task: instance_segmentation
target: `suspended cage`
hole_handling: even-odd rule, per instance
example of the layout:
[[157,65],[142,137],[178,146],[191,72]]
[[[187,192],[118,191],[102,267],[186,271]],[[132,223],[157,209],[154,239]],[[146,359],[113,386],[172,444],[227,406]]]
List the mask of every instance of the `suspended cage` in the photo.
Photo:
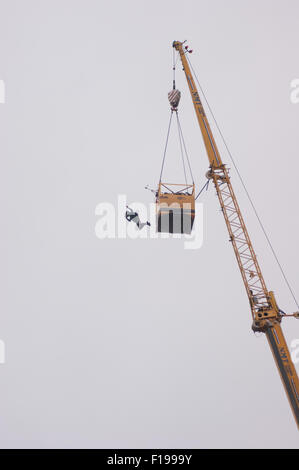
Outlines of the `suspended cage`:
[[[157,232],[177,234],[190,234],[193,227],[195,215],[195,188],[193,176],[178,115],[178,107],[181,95],[180,91],[175,88],[168,93],[168,98],[171,108],[171,113],[161,170],[160,179],[156,196],[156,222]],[[176,115],[180,151],[183,165],[185,184],[164,183],[161,181],[163,172],[173,114]],[[187,177],[186,167],[189,168],[189,172],[192,180],[192,184],[188,184]]]
[[194,222],[195,214],[195,185],[193,184],[188,185],[184,184],[172,184],[159,182],[156,205],[157,229],[158,232],[177,234],[191,234]]

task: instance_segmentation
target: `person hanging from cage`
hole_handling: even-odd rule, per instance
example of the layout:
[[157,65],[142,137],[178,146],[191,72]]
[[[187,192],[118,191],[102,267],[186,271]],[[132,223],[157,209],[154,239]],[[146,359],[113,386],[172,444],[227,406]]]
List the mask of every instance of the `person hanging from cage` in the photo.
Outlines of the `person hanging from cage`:
[[140,220],[138,213],[136,212],[128,206],[126,206],[128,210],[126,211],[125,216],[127,221],[129,222],[133,221],[137,226],[139,230],[143,229],[145,226],[149,226],[151,225],[149,221],[142,223]]

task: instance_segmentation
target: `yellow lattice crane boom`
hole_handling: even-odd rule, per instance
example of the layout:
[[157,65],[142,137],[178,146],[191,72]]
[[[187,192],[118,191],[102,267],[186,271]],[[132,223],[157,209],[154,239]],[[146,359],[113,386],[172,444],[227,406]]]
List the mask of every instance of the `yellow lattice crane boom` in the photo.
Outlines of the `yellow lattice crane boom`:
[[252,329],[266,334],[271,349],[297,424],[299,429],[299,380],[285,339],[281,327],[281,322],[284,315],[279,308],[272,291],[268,291],[240,209],[231,183],[228,169],[222,161],[201,100],[190,69],[189,63],[186,56],[187,51],[182,42],[174,41],[173,46],[179,53],[191,95],[194,107],[204,142],[210,165],[207,177],[213,181],[224,217],[234,251],[247,293],[253,318]]

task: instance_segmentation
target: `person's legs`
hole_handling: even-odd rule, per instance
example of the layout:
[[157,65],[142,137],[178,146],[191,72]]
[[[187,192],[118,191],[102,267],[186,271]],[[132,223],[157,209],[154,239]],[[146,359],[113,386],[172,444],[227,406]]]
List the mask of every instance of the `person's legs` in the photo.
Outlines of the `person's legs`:
[[139,229],[139,226],[141,222],[140,223],[140,219],[138,215],[139,214],[135,215],[136,216],[132,219],[135,224],[136,222],[136,224]]
[[138,225],[139,230],[140,230],[146,226],[150,226],[151,225],[148,221],[144,223],[139,222]]
[[141,223],[139,216],[137,213],[132,213],[134,214],[126,214],[126,217],[129,222],[132,221],[136,224],[139,230],[140,230],[146,226],[146,225],[150,226],[150,224],[149,222]]

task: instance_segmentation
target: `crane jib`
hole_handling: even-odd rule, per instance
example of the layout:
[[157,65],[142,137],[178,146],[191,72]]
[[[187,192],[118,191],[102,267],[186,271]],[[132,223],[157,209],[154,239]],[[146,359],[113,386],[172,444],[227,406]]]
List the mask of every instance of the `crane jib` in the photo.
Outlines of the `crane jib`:
[[191,78],[188,76],[187,75],[191,89],[194,90],[194,88],[192,84]]
[[[195,92],[192,92],[193,100],[199,113],[202,117],[202,121],[205,127],[208,138],[216,160],[218,166],[220,166],[219,158],[212,139],[210,135],[209,129],[208,129],[205,121],[206,115],[201,101],[199,95],[197,91],[193,91]],[[192,83],[190,78],[188,77],[190,81],[190,86],[194,89],[191,83]]]
[[203,121],[210,143],[212,148],[218,165],[220,165],[216,150],[215,149],[211,138],[210,135],[209,131],[204,120]]
[[197,90],[196,92],[192,92],[193,97],[194,101],[197,106],[197,110],[198,109],[200,114],[204,117],[206,117],[204,109],[198,93]]
[[[253,319],[252,329],[266,334],[271,349],[285,389],[298,427],[299,427],[299,381],[297,373],[291,358],[287,344],[280,326],[283,316],[278,306],[273,291],[268,291],[236,197],[229,176],[229,170],[222,163],[218,149],[195,84],[186,56],[189,51],[187,46],[183,49],[183,43],[175,40],[172,45],[179,53],[202,135],[210,164],[208,175],[213,180],[232,244],[248,296]],[[292,316],[299,319],[299,312],[295,312]],[[198,84],[200,83],[195,75]]]

